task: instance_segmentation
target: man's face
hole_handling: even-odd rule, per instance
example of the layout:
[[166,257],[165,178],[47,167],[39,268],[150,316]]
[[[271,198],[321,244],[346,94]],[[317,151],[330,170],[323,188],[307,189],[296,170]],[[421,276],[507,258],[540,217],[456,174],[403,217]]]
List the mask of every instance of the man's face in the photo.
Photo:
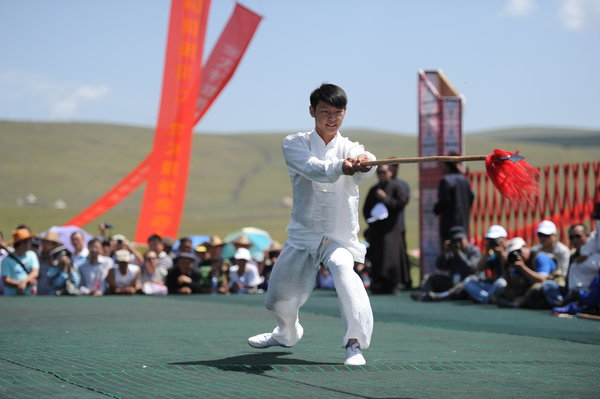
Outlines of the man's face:
[[83,247],[84,243],[83,241],[83,237],[80,233],[76,233],[71,236],[71,242],[74,248],[75,247],[79,252]]
[[162,252],[163,248],[163,245],[161,241],[157,239],[152,239],[148,241],[148,245],[149,249],[157,253],[158,253]]
[[392,174],[392,173],[387,165],[383,165],[378,167],[377,172],[377,177],[380,183],[385,183],[391,180]]
[[181,272],[186,273],[192,270],[193,266],[193,260],[184,258],[178,260],[178,267],[180,268]]
[[102,244],[98,241],[96,241],[91,245],[90,245],[88,249],[89,249],[90,255],[95,258],[99,255],[101,255],[103,250]]
[[577,226],[569,230],[569,240],[573,248],[579,249],[582,245],[586,243],[587,239],[587,237],[584,230],[582,226]]
[[320,135],[331,136],[335,135],[341,126],[344,118],[346,109],[344,108],[338,108],[330,104],[320,101],[314,109],[311,105],[310,110],[311,116],[315,118],[315,126],[316,130]]

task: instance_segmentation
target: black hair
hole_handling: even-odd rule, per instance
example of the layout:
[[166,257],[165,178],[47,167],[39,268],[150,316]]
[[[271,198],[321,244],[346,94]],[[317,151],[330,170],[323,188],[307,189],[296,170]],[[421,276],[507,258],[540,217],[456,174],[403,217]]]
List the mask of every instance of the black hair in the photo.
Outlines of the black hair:
[[154,234],[150,235],[147,239],[147,241],[150,241],[157,240],[162,242],[162,237],[157,234]]
[[94,246],[92,245],[96,243],[97,242],[103,243],[102,242],[100,239],[97,238],[93,238],[89,240],[87,244],[88,246],[88,248]]
[[313,91],[310,96],[310,101],[311,107],[316,108],[316,107],[320,101],[327,103],[337,108],[346,108],[348,100],[345,91],[340,87],[332,84],[324,83],[321,86]]

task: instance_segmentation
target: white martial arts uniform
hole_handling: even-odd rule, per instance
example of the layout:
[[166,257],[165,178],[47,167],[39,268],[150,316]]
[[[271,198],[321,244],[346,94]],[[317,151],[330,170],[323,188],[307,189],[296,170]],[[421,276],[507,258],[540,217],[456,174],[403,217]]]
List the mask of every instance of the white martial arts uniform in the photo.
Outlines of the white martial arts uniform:
[[373,325],[373,317],[368,296],[360,278],[353,268],[355,262],[363,263],[366,249],[358,240],[359,223],[358,218],[359,191],[358,184],[374,174],[375,168],[366,173],[356,173],[352,176],[344,175],[342,171],[343,161],[347,158],[355,158],[363,154],[374,160],[374,156],[361,146],[338,134],[326,145],[319,135],[314,131],[289,135],[283,141],[282,149],[289,170],[293,193],[292,219],[287,228],[288,239],[271,273],[265,306],[272,311],[277,323],[272,337],[285,346],[293,346],[302,338],[303,330],[298,318],[298,310],[307,300],[312,292],[320,262],[329,269],[333,277],[346,330],[342,343],[344,347],[349,338],[357,338],[363,350],[369,347]]

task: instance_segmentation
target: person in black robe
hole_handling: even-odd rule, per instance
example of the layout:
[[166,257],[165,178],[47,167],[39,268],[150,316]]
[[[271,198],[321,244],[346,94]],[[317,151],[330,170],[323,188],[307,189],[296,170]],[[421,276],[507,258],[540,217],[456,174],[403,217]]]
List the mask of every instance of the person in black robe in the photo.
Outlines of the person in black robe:
[[[404,188],[403,182],[393,178],[393,173],[387,165],[380,165],[377,171],[378,183],[371,187],[365,201],[363,209],[363,214],[369,225],[364,235],[369,244],[366,256],[371,263],[371,292],[375,294],[398,294],[402,288],[411,286],[409,260],[406,251],[404,215],[403,211],[409,200],[408,187]],[[377,208],[384,211],[378,213]]]
[[469,182],[460,169],[458,163],[448,162],[444,162],[446,173],[440,182],[438,188],[438,200],[433,209],[434,213],[439,216],[439,223],[441,243],[443,247],[445,242],[451,239],[451,234],[450,229],[454,226],[462,226],[468,235],[469,227],[469,222],[471,207],[474,199],[474,195]]

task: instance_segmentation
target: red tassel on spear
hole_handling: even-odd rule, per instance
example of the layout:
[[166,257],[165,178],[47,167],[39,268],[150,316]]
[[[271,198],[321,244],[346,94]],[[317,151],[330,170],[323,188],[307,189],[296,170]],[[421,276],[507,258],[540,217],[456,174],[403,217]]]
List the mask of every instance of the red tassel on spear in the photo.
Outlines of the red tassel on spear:
[[486,168],[487,175],[500,193],[512,201],[515,202],[527,201],[531,206],[534,206],[534,199],[539,196],[539,171],[524,161],[524,157],[517,152],[513,153],[499,149],[495,149],[493,153],[486,155],[464,156],[437,156],[406,158],[392,158],[373,161],[362,162],[362,165],[369,166],[408,163],[435,162],[458,162],[484,160]]

